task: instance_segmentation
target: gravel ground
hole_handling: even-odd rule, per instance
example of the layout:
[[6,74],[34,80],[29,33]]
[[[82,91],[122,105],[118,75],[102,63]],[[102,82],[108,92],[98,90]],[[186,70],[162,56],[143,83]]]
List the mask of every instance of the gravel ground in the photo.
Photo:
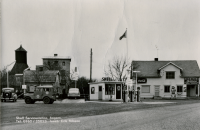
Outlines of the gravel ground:
[[189,104],[185,104],[168,106],[156,107],[156,110],[154,107],[147,109],[136,109],[136,110],[120,112],[108,114],[79,117],[75,118],[63,117],[61,119],[67,122],[61,122],[60,120],[57,122],[48,121],[45,123],[19,123],[16,125],[7,125],[2,127],[2,130],[55,130],[59,129],[72,130],[124,130],[160,130],[164,129],[169,130],[198,130],[200,127],[200,103],[193,103]]
[[37,102],[34,104],[26,104],[25,105],[24,100],[19,100],[15,103],[11,102],[5,102],[1,103],[1,125],[15,125],[16,123],[16,117],[21,117],[25,116],[34,117],[57,117],[63,117],[74,118],[87,116],[100,115],[112,113],[114,113],[126,111],[131,111],[141,109],[146,109],[158,107],[171,106],[176,105],[191,104],[200,102],[200,100],[158,100],[146,99],[139,103],[121,103],[103,102],[99,103],[93,102],[79,103],[81,100],[80,101],[76,100],[76,103],[68,102],[66,100],[62,102],[63,101],[57,101],[53,103],[55,104],[43,104],[43,102]]

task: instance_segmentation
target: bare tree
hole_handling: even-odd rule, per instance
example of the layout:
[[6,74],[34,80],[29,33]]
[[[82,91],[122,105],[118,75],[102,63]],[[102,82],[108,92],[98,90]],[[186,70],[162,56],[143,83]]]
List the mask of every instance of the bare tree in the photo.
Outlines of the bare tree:
[[[1,75],[0,76],[0,80],[1,88],[6,87],[7,87],[7,71],[5,66],[4,69],[0,71]],[[9,87],[12,86],[16,86],[16,80],[15,75],[10,75],[10,71],[8,71],[8,77],[9,83]]]
[[126,74],[126,68],[127,70],[130,66],[130,62],[125,58],[127,57],[123,57],[115,56],[112,60],[108,62],[108,66],[106,68],[105,72],[104,72],[107,76],[115,79],[119,81],[121,81],[128,76]]
[[38,84],[36,85],[41,85],[42,83],[43,81],[44,83],[45,78],[48,78],[45,74],[46,71],[31,71],[32,75],[31,77],[30,75],[30,78],[33,77],[32,80],[33,80]]
[[118,56],[116,56],[110,61],[109,61],[105,71],[105,75],[109,77],[113,78],[119,81],[121,81],[127,78],[127,69],[132,70],[136,69],[139,66],[134,62],[130,63],[130,62],[126,57],[120,56],[122,57]]
[[0,77],[1,75],[0,80],[1,86],[6,85],[7,85],[7,74],[5,66],[4,69],[0,71],[1,74]]
[[57,62],[53,61],[49,61],[47,62],[43,62],[43,66],[44,70],[62,70],[62,68]]

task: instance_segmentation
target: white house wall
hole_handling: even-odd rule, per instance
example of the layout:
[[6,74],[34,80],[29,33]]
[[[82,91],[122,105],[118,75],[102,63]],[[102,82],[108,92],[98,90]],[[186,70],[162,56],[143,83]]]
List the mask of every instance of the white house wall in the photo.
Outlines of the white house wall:
[[[169,64],[171,65],[169,65],[164,68],[163,67],[164,72],[165,72],[161,78],[147,78],[147,83],[141,84],[139,82],[138,87],[140,87],[141,93],[141,97],[153,97],[155,94],[155,85],[161,86],[160,87],[159,92],[159,96],[164,97],[171,97],[171,88],[173,85],[176,89],[177,91],[177,85],[180,85],[184,87],[182,88],[186,87],[186,84],[184,84],[184,78],[181,78],[180,75],[180,69],[179,69],[173,65]],[[166,71],[174,71],[175,73],[175,79],[166,79]],[[142,93],[142,85],[150,85],[150,93]],[[164,87],[165,85],[169,85],[170,87],[170,91],[169,93],[165,93],[164,91]],[[186,92],[181,92],[183,93],[179,96],[182,97],[186,97]]]

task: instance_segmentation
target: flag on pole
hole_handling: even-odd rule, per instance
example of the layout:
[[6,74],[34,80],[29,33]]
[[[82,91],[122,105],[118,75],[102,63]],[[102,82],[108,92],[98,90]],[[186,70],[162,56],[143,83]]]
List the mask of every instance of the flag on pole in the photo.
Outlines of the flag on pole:
[[127,29],[125,32],[119,39],[120,40],[127,37],[126,34],[127,36],[126,32],[127,34]]

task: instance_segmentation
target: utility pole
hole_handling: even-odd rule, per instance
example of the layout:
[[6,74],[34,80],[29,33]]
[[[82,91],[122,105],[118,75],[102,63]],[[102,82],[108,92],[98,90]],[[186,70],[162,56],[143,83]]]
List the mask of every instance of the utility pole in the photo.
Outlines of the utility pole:
[[76,68],[75,66],[75,89],[77,85],[76,85],[78,78],[77,66]]
[[92,80],[92,49],[91,47],[90,58],[90,83]]

